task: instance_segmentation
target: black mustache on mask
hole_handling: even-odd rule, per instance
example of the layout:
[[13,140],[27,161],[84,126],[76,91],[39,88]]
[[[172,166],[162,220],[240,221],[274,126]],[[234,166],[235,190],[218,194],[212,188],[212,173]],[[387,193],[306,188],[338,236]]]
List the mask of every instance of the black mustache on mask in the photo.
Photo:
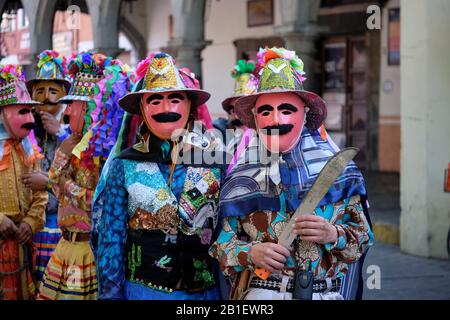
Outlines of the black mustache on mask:
[[65,115],[64,114],[63,119],[64,124],[69,124],[70,122],[70,116],[69,115]]
[[48,100],[46,100],[42,103],[46,105],[56,106],[60,103],[54,102],[52,102]]
[[177,113],[170,112],[168,113],[161,113],[153,115],[152,118],[156,121],[162,123],[175,122],[181,119],[182,116],[181,115]]
[[36,128],[36,124],[34,123],[26,123],[22,125],[21,128],[29,130],[32,130]]
[[291,124],[283,124],[279,125],[273,126],[268,126],[262,129],[263,133],[267,135],[283,135],[287,134],[292,131],[292,129],[295,127]]
[[239,119],[235,119],[231,121],[231,125],[236,127],[244,125],[243,124]]

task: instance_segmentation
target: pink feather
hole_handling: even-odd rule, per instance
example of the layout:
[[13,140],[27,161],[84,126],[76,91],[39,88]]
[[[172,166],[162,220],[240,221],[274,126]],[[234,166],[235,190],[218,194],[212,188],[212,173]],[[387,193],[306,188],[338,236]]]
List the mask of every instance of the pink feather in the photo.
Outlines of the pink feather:
[[136,70],[135,75],[136,73],[136,77],[135,81],[137,82],[143,78],[144,78],[147,72],[148,67],[153,57],[151,54],[149,57],[139,63]]

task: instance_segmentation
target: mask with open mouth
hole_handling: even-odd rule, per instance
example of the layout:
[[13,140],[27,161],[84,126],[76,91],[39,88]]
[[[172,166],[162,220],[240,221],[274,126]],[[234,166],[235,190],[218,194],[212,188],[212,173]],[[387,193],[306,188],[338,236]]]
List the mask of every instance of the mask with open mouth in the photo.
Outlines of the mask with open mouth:
[[32,109],[31,105],[11,105],[3,108],[1,115],[3,123],[6,129],[11,136],[19,140],[26,138],[29,134],[31,130],[35,129],[35,124],[34,119],[32,113]]
[[256,102],[254,110],[257,129],[260,137],[268,150],[275,153],[282,153],[289,152],[299,141],[304,124],[305,118],[305,106],[301,98],[295,94],[291,93],[273,93],[261,95]]
[[185,128],[189,118],[190,110],[190,100],[186,93],[181,91],[172,91],[174,92],[150,93],[142,95],[141,108],[145,121],[150,131],[160,139],[167,140],[171,138],[175,130]]

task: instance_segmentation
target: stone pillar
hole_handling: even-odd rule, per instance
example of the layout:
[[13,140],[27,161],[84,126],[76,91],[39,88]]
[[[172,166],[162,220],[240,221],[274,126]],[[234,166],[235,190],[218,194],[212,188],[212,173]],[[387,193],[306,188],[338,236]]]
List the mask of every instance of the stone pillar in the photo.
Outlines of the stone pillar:
[[122,51],[119,47],[119,34],[120,10],[121,0],[86,0],[88,10],[92,20],[93,31],[94,49],[96,51],[104,54],[108,56],[116,57]]
[[3,14],[4,5],[6,4],[6,0],[0,0],[0,14]]
[[181,67],[188,67],[196,76],[201,82],[202,74],[202,60],[201,53],[205,47],[211,43],[211,41],[205,41],[204,36],[204,16],[206,0],[172,0],[171,2],[173,18],[174,18],[174,39],[168,42],[172,52],[176,52],[176,58],[177,64]]
[[24,66],[27,78],[34,78],[36,71],[37,57],[43,50],[52,49],[53,45],[52,39],[53,27],[53,17],[57,0],[22,0],[22,2],[24,9],[29,21],[29,27],[30,47],[28,60],[30,64]]
[[316,41],[320,34],[326,30],[324,27],[320,27],[317,23],[320,5],[320,0],[284,0],[279,2],[282,21],[281,25],[274,28],[275,32],[284,39],[286,48],[295,51],[303,61],[305,65],[304,69],[306,73],[305,89],[315,91],[317,87],[315,76],[315,65]]
[[450,38],[448,34],[450,30],[450,2],[446,0],[423,1],[419,0],[401,0],[401,8],[401,174],[401,249],[409,254],[438,258],[448,258],[446,247],[446,240],[450,225],[450,194],[444,192],[444,171],[450,161],[450,146],[449,142],[450,132],[450,65],[448,57],[450,50]]

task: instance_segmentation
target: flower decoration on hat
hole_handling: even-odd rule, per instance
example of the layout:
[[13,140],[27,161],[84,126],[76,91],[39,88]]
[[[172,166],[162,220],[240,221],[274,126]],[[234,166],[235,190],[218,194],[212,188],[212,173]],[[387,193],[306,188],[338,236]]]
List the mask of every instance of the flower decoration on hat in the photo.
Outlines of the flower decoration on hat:
[[74,77],[77,73],[83,72],[96,75],[103,75],[104,68],[110,65],[113,59],[104,55],[100,53],[95,53],[91,51],[86,52],[82,52],[77,55],[74,54],[71,59],[68,68],[70,76],[71,75]]
[[58,52],[53,50],[45,50],[37,56],[38,61],[37,65],[37,69],[36,78],[28,81],[27,85],[29,92],[33,92],[33,87],[37,82],[42,81],[56,81],[62,83],[67,91],[69,91],[71,84],[68,74],[68,62],[66,57]]
[[248,95],[254,93],[258,86],[258,77],[257,72],[260,68],[253,61],[241,59],[237,63],[233,68],[231,72],[232,77],[235,81],[234,89],[232,95],[223,101],[222,104],[223,109],[227,112],[230,113],[232,106],[232,102],[238,98],[242,96]]
[[304,68],[304,64],[302,60],[296,55],[295,51],[288,50],[284,48],[272,47],[274,48],[261,48],[257,54],[258,59],[258,63],[261,68],[260,72],[262,72],[264,68],[270,60],[275,59],[283,59],[290,62],[290,64],[295,71],[298,75],[300,81],[303,82],[307,79],[303,76],[305,75]]
[[233,78],[237,78],[237,77],[247,73],[253,73],[255,70],[255,63],[251,61],[247,61],[242,59],[238,61],[237,65],[235,65],[231,73],[231,75]]
[[14,105],[21,104],[35,105],[39,105],[40,103],[32,100],[26,87],[25,78],[25,74],[22,66],[16,65],[9,64],[5,65],[0,65],[0,106]]
[[37,66],[39,70],[40,69],[46,64],[50,62],[52,62],[56,64],[60,70],[62,74],[67,74],[68,71],[67,66],[67,58],[58,52],[53,50],[45,50],[45,51],[38,55],[38,62]]
[[24,81],[25,79],[25,74],[23,70],[22,66],[18,65],[6,64],[8,65],[0,65],[0,81],[9,81],[17,79]]

